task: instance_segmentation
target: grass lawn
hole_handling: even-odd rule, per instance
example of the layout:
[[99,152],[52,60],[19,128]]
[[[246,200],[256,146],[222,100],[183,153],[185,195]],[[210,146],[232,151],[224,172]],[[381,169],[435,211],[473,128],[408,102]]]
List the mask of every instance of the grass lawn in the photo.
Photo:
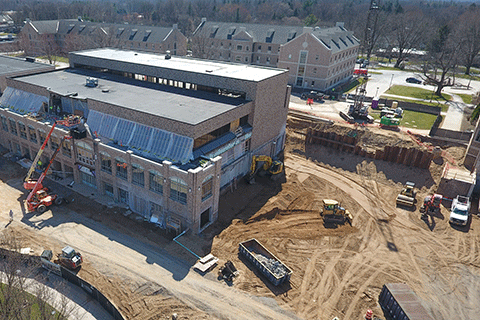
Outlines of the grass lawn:
[[[62,62],[69,63],[69,61],[67,57],[56,56],[55,58],[56,62]],[[47,60],[48,60],[48,57],[46,56],[40,56],[36,58],[40,59]]]
[[471,104],[472,102],[472,95],[470,94],[461,94],[457,93],[457,95],[461,97],[464,103]]
[[[34,300],[36,300],[35,296],[23,290],[21,293],[23,299],[27,301],[27,305],[18,305],[18,311],[21,312],[21,315],[17,315],[19,319],[23,319],[40,320],[44,319],[39,309],[39,304]],[[48,315],[52,315],[51,319],[63,320],[67,320],[67,318],[60,316],[56,310],[52,307],[48,303],[46,306]],[[3,300],[3,295],[0,294],[0,300],[4,301]],[[0,282],[0,286],[6,286],[6,285]],[[55,311],[55,314],[51,313]]]
[[447,104],[435,102],[434,103],[432,99],[432,102],[419,100],[415,100],[400,98],[396,98],[385,96],[380,96],[380,99],[385,99],[396,101],[402,101],[407,102],[414,103],[431,106],[437,106],[441,107],[441,111],[444,112],[446,112],[447,111],[449,106]]
[[[403,117],[400,122],[400,126],[405,127],[417,129],[422,129],[429,130],[432,126],[436,119],[436,115],[414,111],[404,110]],[[370,110],[369,114],[376,120],[380,120],[380,111],[374,110]]]
[[440,102],[449,101],[453,98],[448,94],[442,92],[442,97],[437,97],[439,96],[434,95],[433,91],[421,88],[409,86],[395,85],[385,92],[387,94],[397,95],[401,96],[414,98],[428,100],[434,100]]

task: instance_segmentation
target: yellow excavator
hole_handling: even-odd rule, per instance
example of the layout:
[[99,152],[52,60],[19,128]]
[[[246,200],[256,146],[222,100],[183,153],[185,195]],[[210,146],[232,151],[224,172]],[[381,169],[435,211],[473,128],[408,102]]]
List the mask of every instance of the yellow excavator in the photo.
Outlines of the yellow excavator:
[[[283,164],[281,161],[275,160],[268,156],[264,155],[259,155],[257,156],[253,156],[249,174],[247,176],[247,181],[251,184],[255,183],[254,177],[261,169],[264,171],[260,171],[266,175],[275,176],[283,171]],[[259,165],[261,161],[264,165]]]

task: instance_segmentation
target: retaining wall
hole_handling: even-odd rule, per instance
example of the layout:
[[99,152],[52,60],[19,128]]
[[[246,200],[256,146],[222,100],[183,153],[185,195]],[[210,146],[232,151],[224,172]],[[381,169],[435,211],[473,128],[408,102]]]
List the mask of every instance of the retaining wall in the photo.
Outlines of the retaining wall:
[[377,149],[366,149],[361,146],[356,144],[358,136],[338,134],[333,132],[326,132],[309,128],[307,132],[305,143],[310,144],[317,144],[352,153],[369,158],[402,164],[415,167],[424,168],[428,168],[433,158],[433,153],[427,150],[422,150],[418,148],[410,148],[386,145],[383,150]]

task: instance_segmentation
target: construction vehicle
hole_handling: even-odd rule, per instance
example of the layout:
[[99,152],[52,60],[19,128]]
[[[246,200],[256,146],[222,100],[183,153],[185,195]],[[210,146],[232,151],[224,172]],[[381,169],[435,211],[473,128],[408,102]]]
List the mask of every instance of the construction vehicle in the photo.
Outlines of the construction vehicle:
[[411,182],[406,182],[402,190],[399,194],[396,199],[396,205],[413,206],[416,202],[416,193],[414,187],[415,189],[415,183]]
[[[255,183],[254,178],[257,173],[266,175],[274,176],[277,175],[283,171],[283,164],[281,161],[275,160],[268,156],[264,155],[260,155],[256,156],[253,156],[249,174],[245,177],[250,184]],[[263,165],[259,165],[259,162],[263,162]],[[259,171],[262,169],[261,173]]]
[[442,201],[443,197],[444,196],[437,194],[433,194],[435,195],[429,195],[424,198],[424,201],[422,207],[420,208],[420,212],[427,214],[430,212],[433,212],[437,210],[440,210],[440,205]]
[[343,224],[347,221],[351,226],[353,219],[353,215],[347,210],[339,205],[338,201],[329,199],[322,200],[323,204],[323,208],[320,213],[323,217],[324,223]]
[[238,273],[237,269],[234,265],[229,259],[219,270],[219,277],[229,282],[232,282],[234,277],[238,275]]
[[67,246],[63,248],[61,253],[57,255],[58,264],[59,264],[71,270],[75,270],[75,269],[79,268],[83,261],[83,259],[81,253],[76,251],[71,247]]
[[449,220],[450,224],[456,224],[462,226],[467,225],[470,214],[470,205],[471,207],[470,199],[467,197],[458,195],[457,197],[452,200],[451,210]]
[[42,145],[33,161],[31,166],[25,178],[24,183],[24,188],[27,190],[32,190],[36,184],[36,180],[30,180],[32,174],[35,169],[40,158],[51,136],[56,125],[56,122],[54,122]]
[[394,117],[390,115],[384,115],[383,117],[382,115],[380,122],[380,126],[381,128],[392,129],[396,129],[398,128],[400,123],[400,119]]
[[54,204],[60,205],[63,201],[63,199],[54,194],[49,194],[48,188],[43,187],[43,182],[49,170],[65,139],[69,139],[72,137],[65,136],[61,141],[57,148],[54,152],[49,162],[44,170],[40,176],[38,180],[30,179],[24,183],[24,187],[28,190],[31,190],[26,200],[28,212],[38,211],[36,212],[40,213],[44,213],[50,205]]
[[362,122],[372,123],[374,122],[374,118],[368,114],[368,106],[364,103],[366,92],[366,84],[368,79],[365,75],[364,82],[360,85],[356,87],[354,103],[349,106],[348,112],[340,111],[340,116],[344,119],[350,123],[354,123],[357,120],[362,120]]

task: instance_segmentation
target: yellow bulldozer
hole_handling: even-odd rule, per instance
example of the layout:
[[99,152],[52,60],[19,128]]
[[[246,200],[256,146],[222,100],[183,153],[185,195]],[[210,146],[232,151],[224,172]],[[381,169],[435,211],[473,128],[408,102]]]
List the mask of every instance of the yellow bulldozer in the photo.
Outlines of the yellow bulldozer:
[[[252,157],[252,161],[249,174],[246,176],[247,182],[251,184],[255,183],[254,178],[257,173],[260,175],[268,175],[272,177],[276,176],[283,171],[283,162],[278,160],[274,160],[270,157],[265,155],[258,155]],[[260,163],[263,162],[263,165]]]
[[396,199],[396,203],[397,205],[410,206],[410,207],[414,206],[416,202],[416,198],[415,183],[411,182],[406,182],[402,190],[399,194]]
[[343,224],[347,221],[351,226],[353,219],[353,215],[349,211],[344,208],[340,206],[338,201],[329,199],[325,199],[321,202],[323,202],[323,206],[322,210],[320,214],[322,215],[325,224]]

